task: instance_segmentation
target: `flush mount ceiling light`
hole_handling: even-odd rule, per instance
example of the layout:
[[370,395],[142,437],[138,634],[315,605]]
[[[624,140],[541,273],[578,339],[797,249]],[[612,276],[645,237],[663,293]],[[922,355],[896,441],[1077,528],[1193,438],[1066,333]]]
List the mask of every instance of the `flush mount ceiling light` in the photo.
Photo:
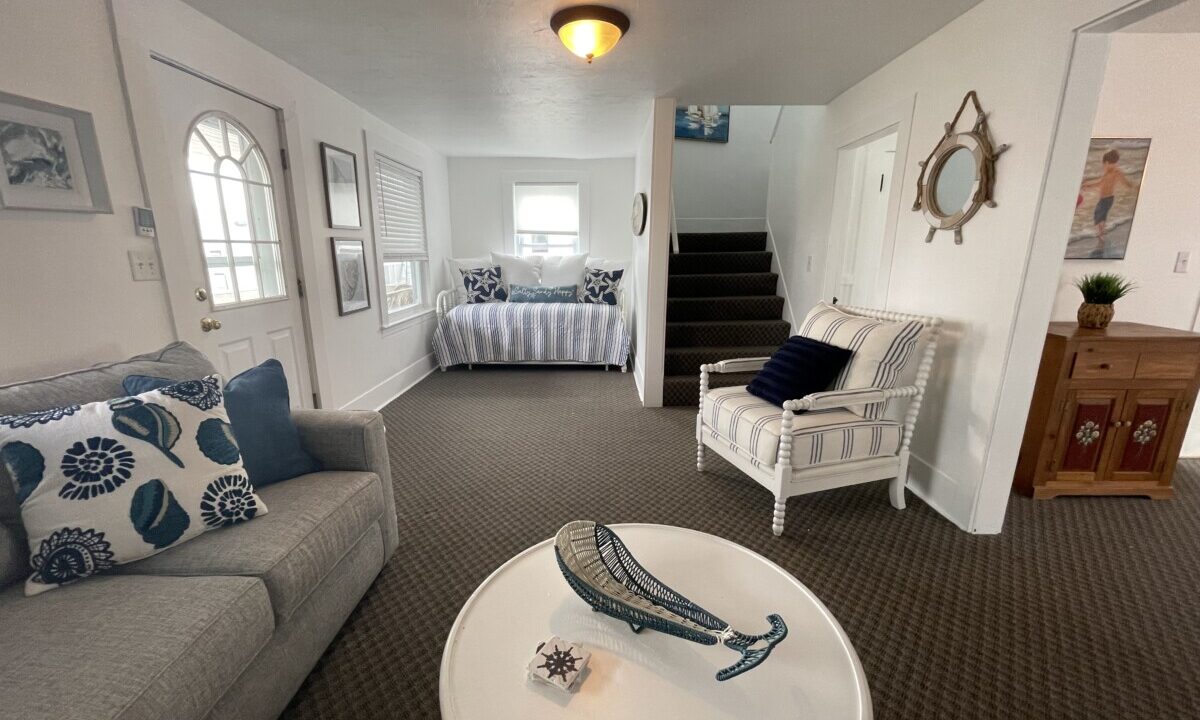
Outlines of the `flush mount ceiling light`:
[[563,44],[574,54],[587,60],[590,65],[594,59],[609,52],[629,29],[630,23],[628,16],[618,10],[598,5],[583,5],[561,9],[553,15],[550,22],[552,30],[556,33]]

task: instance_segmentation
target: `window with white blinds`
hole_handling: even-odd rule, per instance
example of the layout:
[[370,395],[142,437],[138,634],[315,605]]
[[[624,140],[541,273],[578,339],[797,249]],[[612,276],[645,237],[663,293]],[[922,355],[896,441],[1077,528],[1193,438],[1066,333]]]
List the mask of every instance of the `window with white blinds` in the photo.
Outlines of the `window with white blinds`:
[[428,263],[428,247],[425,222],[425,210],[422,172],[376,151],[373,155],[374,164],[373,185],[376,242],[380,259],[380,289],[385,327],[427,309],[425,286]]
[[580,186],[578,182],[516,182],[513,186],[513,196],[514,240],[517,254],[522,256],[533,255],[563,255],[579,252],[580,238]]
[[428,252],[425,225],[423,182],[422,173],[376,152],[375,159],[375,190],[378,210],[377,227],[377,240],[385,262],[389,260],[428,260]]

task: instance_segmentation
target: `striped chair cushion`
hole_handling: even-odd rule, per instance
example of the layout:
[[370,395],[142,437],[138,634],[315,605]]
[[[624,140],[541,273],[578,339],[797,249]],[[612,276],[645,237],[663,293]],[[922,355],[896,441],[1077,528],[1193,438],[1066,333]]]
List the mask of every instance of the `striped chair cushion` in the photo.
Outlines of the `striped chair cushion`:
[[[806,317],[800,326],[798,334],[853,351],[853,356],[834,382],[832,389],[890,388],[895,386],[901,372],[914,353],[923,328],[920,322],[891,322],[849,314],[832,305],[820,302]],[[868,418],[883,417],[887,402],[852,408],[855,412]]]
[[[806,412],[795,416],[793,424],[792,465],[793,469],[884,456],[895,455],[899,449],[901,429],[898,423],[883,419],[867,419],[848,410],[837,409]],[[708,392],[703,401],[703,420],[707,432],[734,446],[736,451],[760,467],[774,467],[777,456],[782,419],[780,408],[748,393],[744,386],[717,388]]]

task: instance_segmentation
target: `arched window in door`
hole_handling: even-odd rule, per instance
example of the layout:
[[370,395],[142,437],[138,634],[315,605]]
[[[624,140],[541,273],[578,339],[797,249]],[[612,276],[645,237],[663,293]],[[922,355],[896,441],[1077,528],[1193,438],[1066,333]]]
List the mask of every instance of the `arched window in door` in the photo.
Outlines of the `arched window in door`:
[[259,146],[247,130],[226,114],[213,112],[200,117],[190,130],[187,148],[189,173],[198,232],[207,271],[210,296],[215,307],[227,307],[286,297],[286,293],[270,172]]

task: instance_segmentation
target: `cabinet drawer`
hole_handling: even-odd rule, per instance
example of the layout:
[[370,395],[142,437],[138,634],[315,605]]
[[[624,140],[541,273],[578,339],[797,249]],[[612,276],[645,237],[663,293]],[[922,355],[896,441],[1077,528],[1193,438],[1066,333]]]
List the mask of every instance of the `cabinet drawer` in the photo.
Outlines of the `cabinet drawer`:
[[1200,364],[1200,354],[1188,352],[1162,352],[1160,353],[1142,353],[1139,359],[1136,372],[1136,379],[1190,379],[1195,375]]
[[1081,352],[1076,354],[1071,373],[1071,377],[1075,379],[1133,379],[1138,366],[1139,354],[1128,352]]

